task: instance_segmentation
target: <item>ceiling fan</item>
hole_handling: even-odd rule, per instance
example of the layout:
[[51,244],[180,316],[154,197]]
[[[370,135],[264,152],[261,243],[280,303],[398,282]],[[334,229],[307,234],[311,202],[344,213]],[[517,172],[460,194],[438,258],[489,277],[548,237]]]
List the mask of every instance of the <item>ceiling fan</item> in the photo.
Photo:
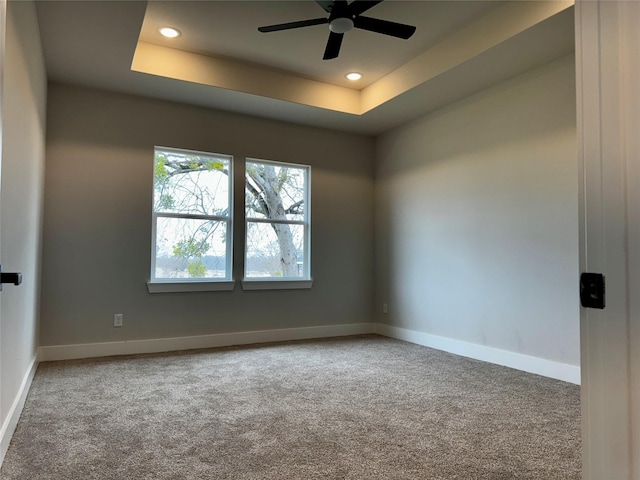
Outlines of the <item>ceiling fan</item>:
[[264,33],[298,28],[324,24],[329,24],[330,33],[324,53],[323,60],[333,59],[338,57],[344,34],[354,28],[360,29],[404,39],[410,38],[417,28],[412,26],[360,15],[384,0],[355,0],[350,3],[346,0],[316,0],[317,4],[327,12],[330,16],[261,27],[257,29]]

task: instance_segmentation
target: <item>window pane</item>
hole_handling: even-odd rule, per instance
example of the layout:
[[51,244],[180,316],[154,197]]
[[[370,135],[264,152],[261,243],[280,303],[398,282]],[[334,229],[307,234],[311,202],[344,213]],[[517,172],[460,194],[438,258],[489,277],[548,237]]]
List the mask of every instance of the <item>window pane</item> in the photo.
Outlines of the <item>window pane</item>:
[[246,176],[245,201],[247,218],[257,218],[305,221],[305,192],[307,180],[307,169],[303,168],[281,166],[247,161],[246,166]]
[[155,278],[228,278],[226,270],[227,234],[227,222],[178,218],[172,218],[158,217],[156,225],[156,259]]
[[195,152],[176,152],[169,150],[156,149],[154,167],[154,212],[225,216],[229,215],[229,174],[230,157],[222,156],[209,156]]
[[299,225],[247,222],[247,236],[245,277],[305,277],[304,258],[304,226]]

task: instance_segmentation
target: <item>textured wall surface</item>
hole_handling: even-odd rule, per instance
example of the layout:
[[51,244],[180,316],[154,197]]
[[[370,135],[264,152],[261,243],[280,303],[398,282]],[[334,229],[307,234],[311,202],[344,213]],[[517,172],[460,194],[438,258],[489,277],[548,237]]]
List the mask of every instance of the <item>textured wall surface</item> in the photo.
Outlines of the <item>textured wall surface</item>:
[[[373,293],[373,140],[368,137],[334,132],[143,98],[52,83],[49,88],[42,301],[41,346],[174,337],[283,328],[370,322]],[[233,292],[148,294],[146,284],[150,271],[153,145],[229,154],[235,157],[235,190],[236,206],[242,209],[244,158],[249,157],[312,165],[312,276],[315,282],[310,290],[270,291],[243,291],[238,281]],[[236,211],[234,238],[236,280],[241,279],[244,235],[241,212]],[[124,328],[112,328],[113,313],[124,313]]]
[[[377,139],[376,191],[377,271],[376,316],[380,322],[417,331],[537,357],[571,365],[579,365],[578,230],[575,76],[573,56],[566,57],[455,103]],[[389,314],[382,315],[382,303],[389,303]]]

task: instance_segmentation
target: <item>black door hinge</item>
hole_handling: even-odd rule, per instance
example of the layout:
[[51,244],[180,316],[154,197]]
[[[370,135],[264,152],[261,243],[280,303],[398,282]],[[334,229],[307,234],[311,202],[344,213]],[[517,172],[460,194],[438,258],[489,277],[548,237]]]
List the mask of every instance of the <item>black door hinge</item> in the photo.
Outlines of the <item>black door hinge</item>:
[[605,309],[605,279],[604,275],[597,273],[582,273],[580,279],[580,295],[581,305],[586,308]]
[[16,286],[22,284],[22,273],[6,273],[2,272],[2,268],[0,265],[0,291],[2,291],[2,284],[6,283],[10,283]]

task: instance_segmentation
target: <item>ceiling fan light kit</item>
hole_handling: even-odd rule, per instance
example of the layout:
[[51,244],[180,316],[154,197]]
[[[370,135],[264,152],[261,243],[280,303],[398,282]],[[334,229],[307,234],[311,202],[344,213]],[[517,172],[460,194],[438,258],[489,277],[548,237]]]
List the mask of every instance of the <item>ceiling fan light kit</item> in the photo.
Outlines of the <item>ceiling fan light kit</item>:
[[316,3],[328,13],[329,17],[325,17],[260,27],[259,31],[265,33],[292,29],[324,24],[329,24],[330,33],[326,46],[323,60],[333,59],[338,57],[344,34],[354,28],[404,39],[408,39],[415,33],[416,27],[404,24],[364,16],[360,15],[384,0],[355,0],[350,3],[346,0],[316,0]]
[[329,24],[329,28],[331,32],[339,34],[343,34],[349,31],[354,28],[354,24],[353,19],[342,17],[332,20]]

